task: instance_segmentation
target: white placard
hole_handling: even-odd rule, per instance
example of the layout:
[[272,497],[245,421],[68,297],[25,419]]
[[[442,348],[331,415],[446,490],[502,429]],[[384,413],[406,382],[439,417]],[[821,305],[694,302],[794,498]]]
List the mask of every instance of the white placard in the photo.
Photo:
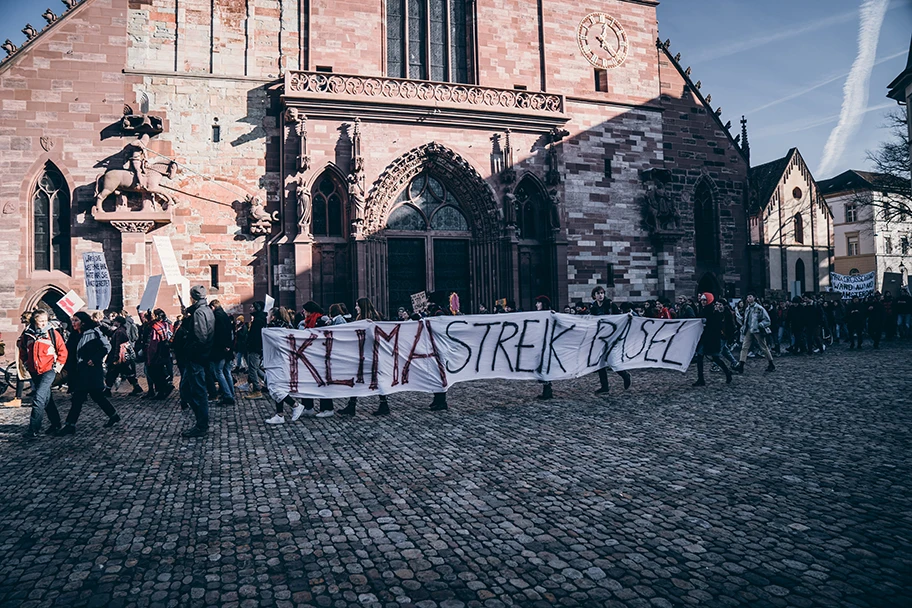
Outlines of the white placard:
[[873,294],[875,289],[875,271],[863,274],[851,275],[844,275],[833,272],[830,273],[831,285],[834,291],[841,292],[843,299],[849,299],[855,296],[863,297]]
[[275,304],[275,300],[272,296],[267,294],[265,297],[265,311],[268,315],[273,308]]
[[85,286],[87,297],[87,308],[91,310],[103,310],[109,308],[112,290],[111,279],[103,252],[83,252]]
[[182,276],[178,284],[178,296],[182,306],[189,307],[192,303],[190,295],[190,280]]
[[300,330],[268,328],[263,331],[264,362],[269,390],[278,401],[286,396],[336,398],[392,393],[406,390],[428,392],[444,392],[455,383],[478,379],[559,380],[580,377],[604,367],[619,370],[642,368],[662,368],[685,371],[692,359],[703,328],[703,319],[664,320],[620,315],[584,317],[542,311],[527,313],[434,317],[416,321],[372,323],[365,321],[327,328]]
[[71,290],[66,294],[57,302],[57,306],[67,313],[67,315],[71,317],[78,311],[84,307],[86,303],[74,290]]
[[182,272],[177,260],[170,238],[167,236],[153,236],[152,239],[160,260],[165,281],[169,285],[179,285],[182,280]]
[[150,277],[149,277],[140,303],[137,309],[141,312],[154,310],[162,279],[162,275],[155,275]]

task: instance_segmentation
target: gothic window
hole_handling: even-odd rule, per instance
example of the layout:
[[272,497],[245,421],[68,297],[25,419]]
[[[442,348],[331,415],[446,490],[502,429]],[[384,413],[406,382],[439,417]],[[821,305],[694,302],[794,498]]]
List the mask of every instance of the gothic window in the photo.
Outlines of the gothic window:
[[803,219],[801,213],[794,215],[794,234],[795,242],[802,244],[804,243],[804,234]]
[[806,291],[806,277],[805,266],[803,260],[798,259],[795,264],[795,279],[799,284],[799,289],[802,294]]
[[469,33],[466,0],[386,0],[387,26],[387,73],[390,77],[447,82],[469,83],[468,64]]
[[517,206],[516,213],[517,226],[519,233],[519,238],[533,240],[546,237],[548,227],[547,210],[547,203],[543,190],[533,179],[526,177],[518,184],[515,194]]
[[337,237],[344,237],[344,206],[346,198],[342,184],[328,171],[323,173],[315,184],[312,193],[312,232],[314,236]]
[[41,271],[55,270],[69,273],[71,269],[70,250],[70,193],[62,174],[52,163],[48,162],[38,180],[32,197],[33,217],[33,235],[34,269]]
[[699,183],[694,193],[694,230],[696,263],[703,264],[717,265],[719,261],[716,224],[715,203],[712,191],[708,183],[704,180]]
[[397,199],[396,204],[387,221],[387,229],[401,231],[425,231],[429,229],[436,231],[466,232],[470,230],[467,220],[458,207],[458,201],[437,179],[423,172],[412,181]]

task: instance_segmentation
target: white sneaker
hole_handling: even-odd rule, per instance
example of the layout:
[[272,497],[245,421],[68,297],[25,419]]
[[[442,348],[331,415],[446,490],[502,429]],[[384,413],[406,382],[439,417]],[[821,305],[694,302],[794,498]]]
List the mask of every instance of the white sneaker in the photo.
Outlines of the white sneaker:
[[302,405],[298,404],[293,408],[292,413],[291,419],[293,422],[298,420],[302,415],[305,411],[305,409]]
[[325,411],[321,411],[315,415],[317,416],[315,417],[322,418],[326,418],[334,416],[334,410],[327,410]]
[[317,416],[317,412],[312,408],[310,409],[304,409],[302,413],[302,416],[307,417],[315,417]]
[[277,413],[273,417],[266,420],[266,423],[272,425],[280,425],[285,423],[285,418]]

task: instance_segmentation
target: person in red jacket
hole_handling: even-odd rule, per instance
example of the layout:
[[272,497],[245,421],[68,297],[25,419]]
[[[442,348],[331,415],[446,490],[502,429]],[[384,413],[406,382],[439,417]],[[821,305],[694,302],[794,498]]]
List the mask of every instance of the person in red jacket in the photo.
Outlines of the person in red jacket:
[[51,389],[57,374],[63,367],[67,359],[67,351],[64,340],[59,331],[49,326],[49,319],[46,311],[38,310],[31,316],[31,322],[18,341],[19,358],[31,375],[33,395],[30,422],[24,437],[29,440],[37,438],[42,425],[45,409],[52,426],[46,432],[52,435],[61,428],[61,419],[51,393]]

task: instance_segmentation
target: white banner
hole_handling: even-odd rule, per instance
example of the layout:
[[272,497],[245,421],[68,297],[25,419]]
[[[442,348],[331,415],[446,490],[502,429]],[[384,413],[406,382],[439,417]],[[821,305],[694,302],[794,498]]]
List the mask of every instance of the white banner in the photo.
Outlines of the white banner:
[[152,239],[159,256],[165,281],[169,285],[180,285],[183,278],[180,266],[176,257],[170,238],[167,236],[153,236]]
[[863,297],[874,294],[875,288],[875,271],[863,274],[851,275],[844,275],[833,272],[830,273],[830,281],[832,290],[842,293],[843,299],[849,299],[855,296]]
[[162,280],[162,275],[152,275],[148,280],[139,306],[137,307],[140,312],[150,311],[154,309],[156,303]]
[[409,391],[440,392],[459,382],[478,379],[560,380],[583,376],[604,367],[620,370],[643,368],[662,368],[685,371],[691,362],[702,331],[703,319],[660,320],[622,315],[584,317],[546,312],[434,317],[417,321],[373,323],[366,321],[311,330],[263,329],[264,363],[270,393],[279,400],[286,396],[339,398]]
[[87,308],[91,310],[106,310],[110,304],[112,288],[111,280],[103,252],[84,252],[83,256],[85,285],[87,298]]

